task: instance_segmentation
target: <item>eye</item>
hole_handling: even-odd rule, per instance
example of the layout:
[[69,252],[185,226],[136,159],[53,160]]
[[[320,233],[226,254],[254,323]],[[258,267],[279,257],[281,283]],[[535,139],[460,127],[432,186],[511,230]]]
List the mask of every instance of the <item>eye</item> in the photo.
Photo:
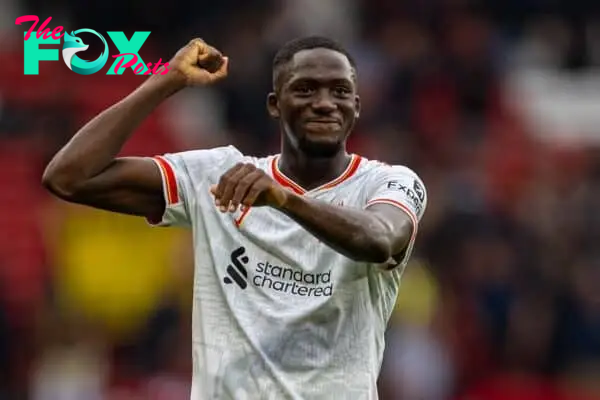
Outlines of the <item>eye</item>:
[[334,88],[334,93],[336,96],[345,97],[351,94],[352,93],[351,89],[345,86],[337,86],[335,87]]
[[311,95],[313,92],[313,88],[307,85],[300,85],[296,87],[295,86],[294,90],[297,94],[305,96]]

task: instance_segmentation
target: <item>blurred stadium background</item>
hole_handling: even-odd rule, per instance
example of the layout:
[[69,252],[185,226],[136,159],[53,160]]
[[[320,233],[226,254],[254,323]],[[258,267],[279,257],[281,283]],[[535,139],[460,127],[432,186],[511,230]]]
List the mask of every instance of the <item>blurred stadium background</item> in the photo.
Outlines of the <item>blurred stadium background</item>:
[[357,57],[364,110],[361,123],[351,140],[351,150],[392,163],[404,163],[419,172],[428,187],[430,201],[412,263],[407,271],[388,335],[388,346],[380,382],[382,399],[417,400],[600,400],[600,18],[600,3],[581,0],[491,0],[478,3],[447,0],[278,0],[160,1],[4,0],[0,2],[0,305],[0,399],[65,400],[187,399],[190,370],[191,253],[189,232],[148,228],[144,221],[65,204],[50,197],[39,184],[45,163],[83,123],[144,81],[129,70],[121,76],[105,76],[108,67],[89,77],[70,72],[62,62],[41,62],[39,76],[23,75],[23,33],[31,25],[15,26],[16,17],[32,13],[70,30],[82,29],[153,32],[140,53],[146,62],[165,61],[192,37],[201,36],[231,57],[231,77],[216,88],[183,91],[158,109],[129,143],[123,154],[147,155],[233,143],[247,152],[262,155],[278,151],[278,133],[265,112],[265,96],[270,87],[270,59],[280,44],[300,34],[328,34],[348,45]]

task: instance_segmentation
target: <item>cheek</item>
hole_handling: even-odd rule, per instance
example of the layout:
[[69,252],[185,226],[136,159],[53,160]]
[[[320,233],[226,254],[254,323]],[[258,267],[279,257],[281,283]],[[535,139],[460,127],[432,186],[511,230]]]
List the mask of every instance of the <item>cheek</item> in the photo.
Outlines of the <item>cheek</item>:
[[356,118],[356,111],[352,104],[348,106],[344,107],[342,111],[344,114],[345,121],[349,124],[353,124]]
[[295,124],[298,123],[302,116],[303,112],[303,108],[301,107],[286,107],[285,110],[282,110],[282,114],[285,118],[287,122],[291,124]]
[[287,128],[285,129],[290,129],[294,132],[298,132],[299,127],[301,118],[300,119],[301,114],[297,109],[290,107],[280,108],[280,122]]
[[285,123],[289,123],[291,119],[291,111],[288,107],[282,106],[280,106],[279,109],[279,118],[280,122]]

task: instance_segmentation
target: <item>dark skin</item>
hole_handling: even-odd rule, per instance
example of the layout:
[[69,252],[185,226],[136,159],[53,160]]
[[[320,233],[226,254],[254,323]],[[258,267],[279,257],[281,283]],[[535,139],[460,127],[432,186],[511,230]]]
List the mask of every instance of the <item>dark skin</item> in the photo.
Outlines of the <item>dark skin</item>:
[[82,204],[105,210],[126,214],[154,218],[162,215],[165,207],[160,172],[151,160],[139,157],[117,158],[119,152],[141,122],[165,100],[185,87],[208,85],[227,77],[228,59],[200,39],[194,39],[181,49],[169,62],[170,71],[165,75],[153,75],[132,93],[95,117],[78,131],[74,136],[51,160],[43,174],[42,183],[51,192],[58,197],[69,202]]
[[[142,158],[115,158],[136,127],[165,99],[187,86],[211,84],[227,75],[227,60],[215,49],[196,39],[180,50],[170,63],[171,71],[165,75],[154,75],[129,96],[102,113],[82,128],[49,164],[44,174],[43,183],[54,194],[65,200],[115,212],[150,217],[161,216],[165,208],[160,172],[152,161]],[[283,173],[308,190],[335,179],[348,165],[350,157],[346,150],[346,141],[359,114],[360,104],[356,91],[355,72],[345,56],[327,49],[312,49],[297,53],[282,74],[276,92],[268,95],[267,108],[272,117],[278,120],[283,133],[281,154],[279,166]],[[241,207],[272,207],[291,217],[309,232],[342,254],[357,261],[376,263],[394,263],[393,259],[405,250],[413,229],[411,219],[402,211],[387,204],[376,204],[364,210],[339,207],[296,194],[278,184],[267,173],[249,164],[238,164],[223,174],[219,183],[210,189],[221,212],[232,212]]]

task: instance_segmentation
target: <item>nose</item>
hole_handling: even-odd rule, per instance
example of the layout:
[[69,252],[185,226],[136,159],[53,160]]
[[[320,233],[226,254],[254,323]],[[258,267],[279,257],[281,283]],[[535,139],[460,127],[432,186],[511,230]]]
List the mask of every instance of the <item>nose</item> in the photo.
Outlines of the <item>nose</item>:
[[317,93],[311,105],[314,111],[322,113],[329,113],[334,111],[338,108],[332,97],[326,90],[322,90]]

